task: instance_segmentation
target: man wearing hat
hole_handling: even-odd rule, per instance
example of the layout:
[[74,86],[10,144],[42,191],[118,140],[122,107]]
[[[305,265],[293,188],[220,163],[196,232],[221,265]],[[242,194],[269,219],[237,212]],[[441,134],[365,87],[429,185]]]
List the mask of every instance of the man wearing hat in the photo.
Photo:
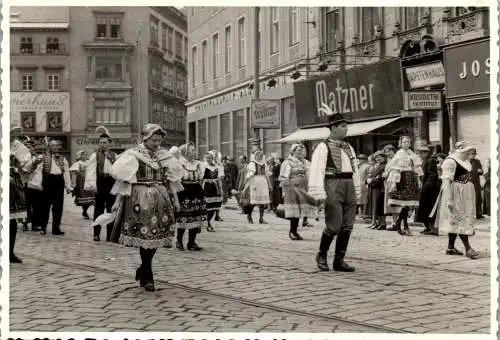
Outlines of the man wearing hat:
[[[90,156],[86,170],[84,189],[86,191],[95,192],[95,197],[94,220],[106,211],[111,214],[111,210],[115,201],[115,196],[110,193],[115,182],[111,174],[111,168],[117,157],[116,153],[109,150],[111,142],[111,136],[108,130],[104,126],[100,126],[96,129],[96,133],[100,133],[98,150]],[[94,226],[93,237],[94,241],[100,241],[101,225]],[[113,225],[112,223],[107,225],[106,240],[110,242]]]
[[361,154],[356,158],[358,158],[359,170],[359,174],[361,186],[361,194],[360,198],[357,203],[358,204],[357,211],[358,213],[362,213],[365,211],[365,207],[367,203],[368,187],[366,183],[368,172],[369,166],[368,162],[368,158],[365,154]]
[[58,140],[53,139],[48,142],[48,151],[42,158],[43,165],[35,170],[42,172],[42,196],[44,203],[40,212],[40,221],[41,233],[45,236],[50,213],[52,209],[52,235],[64,235],[60,228],[62,218],[64,201],[64,193],[65,187],[68,192],[72,191],[68,160],[64,156],[60,154],[61,144]]
[[328,105],[324,104],[321,109],[328,115],[330,132],[329,138],[317,146],[312,155],[311,166],[309,174],[308,189],[309,194],[324,206],[326,226],[322,234],[318,253],[316,259],[318,268],[323,271],[328,271],[329,267],[327,263],[327,253],[333,240],[337,236],[333,266],[334,271],[353,272],[355,268],[347,264],[344,260],[355,218],[357,204],[357,200],[360,196],[360,187],[358,163],[354,150],[351,145],[344,141],[347,134],[347,122],[342,114],[334,114]]

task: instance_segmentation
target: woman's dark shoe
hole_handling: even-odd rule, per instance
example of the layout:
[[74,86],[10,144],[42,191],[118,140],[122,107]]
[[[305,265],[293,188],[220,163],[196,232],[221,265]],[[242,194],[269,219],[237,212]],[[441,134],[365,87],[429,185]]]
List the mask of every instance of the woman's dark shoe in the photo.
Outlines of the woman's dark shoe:
[[83,218],[87,220],[90,219],[90,218],[87,213],[88,212],[82,212],[82,214]]
[[247,215],[247,219],[249,224],[253,224],[253,220],[251,215]]
[[101,241],[100,240],[100,236],[98,235],[97,235],[93,237],[93,240],[97,242]]
[[22,260],[15,255],[13,254],[11,254],[9,258],[10,263],[20,263],[18,264],[22,263]]
[[215,232],[214,228],[210,225],[212,224],[209,224],[206,228],[207,231],[210,232]]
[[289,234],[289,238],[292,240],[297,240],[296,236],[294,236],[296,235],[290,232]]
[[65,232],[59,230],[59,231],[52,232],[52,235],[61,236],[65,235]]
[[299,235],[301,234],[295,233],[294,234],[294,235],[297,241],[298,240],[303,240],[303,238]]
[[402,235],[409,236],[413,236],[413,235],[410,230],[409,228],[405,227],[404,230],[404,234]]
[[216,216],[215,219],[215,221],[222,222],[223,220],[220,216]]
[[464,254],[455,248],[451,249],[447,249],[446,251],[446,255],[456,255],[460,256],[464,255]]
[[188,244],[187,247],[188,250],[195,251],[199,251],[203,249],[203,248],[199,246],[195,243],[193,242],[192,244]]
[[146,285],[146,281],[143,277],[142,269],[141,265],[136,271],[136,275],[135,280],[138,281],[139,281],[141,287],[144,287]]
[[265,222],[263,218],[260,218],[259,220],[259,224],[268,224],[266,221]]
[[184,251],[185,249],[183,245],[182,241],[177,241],[176,244],[176,248],[180,250],[180,251]]
[[478,259],[479,257],[479,253],[473,249],[471,248],[466,252],[466,256],[471,259]]
[[387,230],[387,226],[385,225],[379,225],[376,230]]
[[154,281],[147,281],[144,286],[145,290],[149,292],[154,292],[155,290],[155,288]]

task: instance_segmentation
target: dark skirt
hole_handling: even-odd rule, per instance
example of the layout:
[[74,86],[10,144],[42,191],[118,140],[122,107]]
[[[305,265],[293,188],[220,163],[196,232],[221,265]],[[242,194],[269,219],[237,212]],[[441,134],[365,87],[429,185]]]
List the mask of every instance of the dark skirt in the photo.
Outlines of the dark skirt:
[[491,216],[491,182],[489,181],[487,181],[484,186],[483,196],[484,194],[483,203],[483,214],[490,216]]
[[222,198],[221,194],[218,189],[217,184],[213,182],[205,182],[203,190],[206,203],[206,210],[208,211],[215,210],[219,210],[221,207],[222,202]]
[[207,210],[204,191],[199,183],[190,183],[182,182],[184,190],[178,193],[178,199],[180,206],[180,210],[176,212],[176,225],[178,229],[194,229],[201,233],[201,227],[204,227],[207,222]]
[[372,192],[374,203],[374,216],[377,217],[385,216],[384,209],[384,201],[385,195],[383,187],[374,187],[376,188],[372,188]]
[[417,207],[419,204],[419,194],[418,177],[416,173],[411,171],[402,171],[400,181],[396,186],[396,190],[391,192],[389,196],[388,204],[397,206],[406,207]]
[[363,214],[365,218],[370,218],[370,219],[374,217],[374,214],[376,202],[374,198],[375,197],[373,193],[373,188],[372,186],[368,186],[367,193],[367,201],[364,207],[364,209]]
[[83,172],[78,172],[76,179],[75,196],[75,204],[78,206],[89,206],[94,204],[95,202],[95,194],[89,191],[85,191],[84,189],[85,179],[85,173]]
[[440,187],[439,180],[429,180],[425,182],[422,188],[420,196],[419,205],[417,212],[416,218],[416,222],[423,223],[427,223],[430,214],[434,206],[439,195]]
[[27,208],[25,191],[25,187],[22,181],[20,174],[14,171],[10,171],[10,178],[11,176],[10,185],[9,205],[10,211],[10,219],[23,218],[27,216]]

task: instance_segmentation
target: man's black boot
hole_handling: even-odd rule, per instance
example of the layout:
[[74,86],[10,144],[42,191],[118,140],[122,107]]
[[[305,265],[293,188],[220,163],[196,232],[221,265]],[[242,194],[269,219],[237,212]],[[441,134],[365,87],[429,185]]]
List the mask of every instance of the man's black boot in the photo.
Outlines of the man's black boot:
[[335,258],[333,264],[333,268],[335,271],[350,272],[354,272],[355,268],[347,264],[344,259],[349,241],[351,232],[349,231],[341,231],[337,237],[335,253]]
[[332,242],[335,235],[330,236],[323,232],[320,243],[319,251],[317,255],[316,256],[316,260],[318,268],[322,271],[329,271],[329,269],[327,261],[327,253],[330,247],[331,242]]

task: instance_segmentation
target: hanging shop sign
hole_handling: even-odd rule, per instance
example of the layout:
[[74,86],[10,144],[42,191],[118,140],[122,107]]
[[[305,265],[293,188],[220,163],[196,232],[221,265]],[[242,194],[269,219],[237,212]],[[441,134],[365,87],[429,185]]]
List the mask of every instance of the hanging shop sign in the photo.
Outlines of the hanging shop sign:
[[409,111],[432,110],[437,110],[441,109],[441,102],[442,96],[440,91],[411,91],[404,93],[404,109]]
[[252,100],[251,111],[251,128],[276,129],[280,128],[281,116],[281,104],[280,100]]
[[446,91],[448,100],[482,97],[488,97],[490,92],[490,39],[484,39],[480,41],[471,42],[449,47],[444,50],[444,58],[446,74]]
[[385,117],[389,114],[398,114],[403,108],[403,99],[401,65],[399,60],[392,60],[338,72],[326,76],[294,83],[294,93],[296,105],[297,127],[308,127],[324,125],[328,122],[328,118],[321,109],[323,104],[329,105],[334,114],[341,113],[350,121],[368,120]]
[[423,65],[413,67],[405,68],[405,74],[411,89],[422,88],[430,86],[440,85],[445,83],[445,71],[442,61],[434,63]]

